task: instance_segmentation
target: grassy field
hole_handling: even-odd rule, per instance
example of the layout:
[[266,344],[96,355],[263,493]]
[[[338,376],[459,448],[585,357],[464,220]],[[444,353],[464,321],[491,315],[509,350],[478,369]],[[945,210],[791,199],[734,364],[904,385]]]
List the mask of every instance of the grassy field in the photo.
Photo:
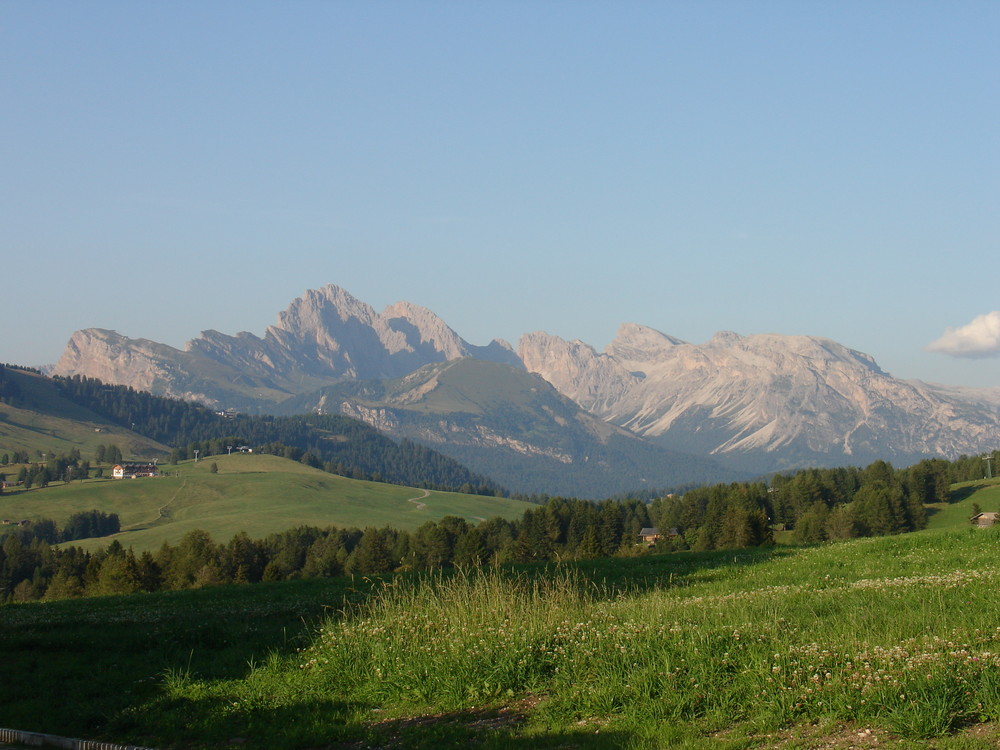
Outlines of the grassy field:
[[[355,527],[388,525],[402,529],[414,529],[427,521],[454,514],[474,522],[496,516],[518,518],[531,505],[510,499],[423,490],[373,482],[350,480],[274,456],[236,453],[162,467],[170,476],[129,480],[90,480],[11,493],[0,498],[0,514],[5,518],[51,518],[61,525],[74,513],[92,509],[119,514],[124,532],[116,537],[125,546],[139,551],[156,549],[165,541],[175,543],[188,531],[201,528],[223,543],[242,530],[255,539],[301,525]],[[73,543],[89,549],[107,545],[107,538]],[[209,471],[214,462],[219,473]]]
[[928,529],[952,528],[963,525],[973,514],[973,504],[980,506],[980,511],[1000,511],[1000,478],[961,483],[952,486],[952,502],[948,504],[937,504],[928,507]]
[[73,449],[79,449],[85,458],[93,457],[98,445],[118,445],[124,455],[151,459],[168,455],[170,449],[156,442],[118,426],[96,420],[93,414],[87,413],[71,418],[16,408],[0,403],[0,454],[26,450],[33,460],[39,460],[39,452],[51,456],[68,453]]
[[163,748],[358,748],[362,747],[703,748],[996,748],[1000,741],[1000,574],[997,570],[1000,531],[969,528],[966,512],[973,502],[989,510],[999,485],[976,487],[956,507],[934,514],[934,528],[914,534],[800,548],[789,547],[609,560],[555,567],[475,571],[444,576],[320,580],[98,599],[12,605],[1,607],[0,726],[138,743]]

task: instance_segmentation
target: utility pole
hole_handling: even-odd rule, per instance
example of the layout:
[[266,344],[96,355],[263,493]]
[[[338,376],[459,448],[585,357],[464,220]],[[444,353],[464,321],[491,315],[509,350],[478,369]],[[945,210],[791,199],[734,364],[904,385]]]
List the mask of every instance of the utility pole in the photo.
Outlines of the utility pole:
[[227,447],[227,455],[231,455],[231,451],[233,446],[229,445]]
[[991,465],[992,455],[983,455],[982,460],[986,462],[987,472],[987,478],[992,478],[992,474]]
[[193,451],[194,455],[194,459],[197,464],[198,461],[198,457],[200,450],[196,449],[194,450]]

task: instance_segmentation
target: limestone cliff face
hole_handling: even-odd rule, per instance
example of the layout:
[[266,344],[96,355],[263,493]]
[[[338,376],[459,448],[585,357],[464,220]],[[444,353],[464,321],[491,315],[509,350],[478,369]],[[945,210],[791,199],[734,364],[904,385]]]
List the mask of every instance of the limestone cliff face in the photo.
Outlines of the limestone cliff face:
[[585,409],[602,417],[633,388],[641,381],[642,376],[632,373],[611,356],[598,354],[592,346],[578,340],[569,342],[543,332],[535,332],[523,336],[519,342],[518,355],[528,371],[540,374],[563,394],[575,401]]
[[[379,312],[335,285],[328,285],[295,299],[261,337],[247,332],[229,335],[208,329],[181,350],[143,339],[131,339],[109,330],[87,329],[74,333],[53,374],[82,375],[157,393],[245,411],[271,411],[289,399],[336,383],[404,378],[426,365],[469,359],[510,365],[539,375],[591,415],[680,452],[723,457],[732,467],[754,472],[807,465],[839,465],[885,458],[901,462],[933,455],[949,457],[991,449],[1000,443],[1000,390],[947,387],[896,379],[881,370],[871,357],[826,339],[803,336],[717,334],[705,344],[691,344],[642,325],[626,323],[602,353],[585,343],[536,332],[521,337],[517,354],[503,341],[471,346],[429,309],[401,301]],[[550,420],[542,433],[515,434],[490,424],[489,441],[553,456],[571,455]],[[422,424],[421,439],[473,443],[484,435],[481,423],[468,430],[446,420],[447,430]],[[440,387],[428,381],[415,390],[401,391],[394,410]],[[494,380],[481,385],[496,403],[513,398]],[[466,403],[465,385],[450,394],[452,407]],[[486,369],[468,373],[465,383],[485,376]],[[542,423],[521,412],[525,426]]]
[[188,349],[259,374],[266,372],[278,375],[297,370],[319,378],[353,378],[366,379],[399,377],[425,364],[471,356],[498,361],[516,362],[516,356],[509,346],[496,342],[487,347],[476,347],[467,343],[430,310],[405,302],[395,303],[380,313],[334,284],[318,290],[309,290],[278,315],[278,324],[268,327],[262,340],[246,332],[232,338],[211,330],[188,344]]
[[542,375],[560,391],[596,415],[668,446],[729,457],[735,464],[761,471],[801,463],[835,464],[870,461],[875,457],[910,459],[925,455],[953,455],[975,452],[1000,441],[1000,412],[995,392],[942,388],[919,382],[900,381],[883,372],[871,357],[826,339],[802,336],[718,334],[702,346],[687,343],[641,326],[626,323],[602,354],[581,342],[568,342],[542,333],[522,337],[518,351],[528,370]]
[[130,339],[113,331],[93,328],[74,332],[62,356],[52,370],[52,375],[79,375],[98,379],[105,383],[128,385],[138,389],[176,398],[201,401],[211,404],[215,401],[203,391],[186,387],[191,378],[180,364],[184,359],[184,353],[171,347],[144,339]]
[[231,336],[210,329],[186,344],[184,351],[141,339],[131,339],[112,331],[93,329],[75,332],[52,374],[94,376],[108,383],[128,385],[162,395],[196,398],[210,404],[244,405],[256,400],[270,403],[342,379],[398,378],[428,363],[473,357],[520,367],[520,362],[508,343],[499,340],[480,348],[465,341],[430,310],[405,302],[395,303],[380,313],[333,284],[309,291],[279,314],[277,323],[267,328],[263,337],[244,332]]

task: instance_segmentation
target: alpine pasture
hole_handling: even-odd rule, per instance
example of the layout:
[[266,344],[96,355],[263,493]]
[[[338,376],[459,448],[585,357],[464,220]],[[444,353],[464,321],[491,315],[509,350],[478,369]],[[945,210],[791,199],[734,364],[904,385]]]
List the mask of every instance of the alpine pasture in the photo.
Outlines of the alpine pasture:
[[[7,671],[21,676],[0,686],[0,725],[169,748],[240,746],[255,748],[352,747],[521,747],[732,748],[883,747],[988,748],[1000,738],[1000,589],[996,569],[1000,532],[968,526],[971,505],[995,510],[1000,485],[955,487],[959,502],[933,513],[929,530],[813,546],[639,556],[559,565],[481,569],[371,580],[333,579],[225,587],[124,597],[12,605],[0,608]],[[78,699],[56,702],[56,692]]]
[[[471,524],[491,517],[517,518],[530,504],[505,498],[426,490],[344,478],[276,456],[237,453],[171,465],[161,464],[164,476],[135,479],[93,479],[10,493],[2,498],[3,516],[12,519],[52,518],[61,526],[72,514],[96,508],[106,513],[118,513],[123,532],[115,537],[125,547],[139,552],[158,548],[165,541],[176,544],[189,530],[201,529],[223,543],[241,531],[255,538],[303,525],[351,527],[386,526],[409,530],[450,515],[466,518]],[[73,542],[77,546],[92,550],[108,545],[108,538]]]

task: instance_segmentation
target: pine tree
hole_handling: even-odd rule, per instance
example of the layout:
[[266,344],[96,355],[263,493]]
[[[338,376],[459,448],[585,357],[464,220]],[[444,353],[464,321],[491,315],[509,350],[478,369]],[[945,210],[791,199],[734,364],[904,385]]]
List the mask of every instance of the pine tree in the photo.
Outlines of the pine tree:
[[392,558],[385,532],[374,528],[366,528],[360,541],[348,561],[349,572],[362,575],[378,575],[390,572],[396,567],[396,562]]

